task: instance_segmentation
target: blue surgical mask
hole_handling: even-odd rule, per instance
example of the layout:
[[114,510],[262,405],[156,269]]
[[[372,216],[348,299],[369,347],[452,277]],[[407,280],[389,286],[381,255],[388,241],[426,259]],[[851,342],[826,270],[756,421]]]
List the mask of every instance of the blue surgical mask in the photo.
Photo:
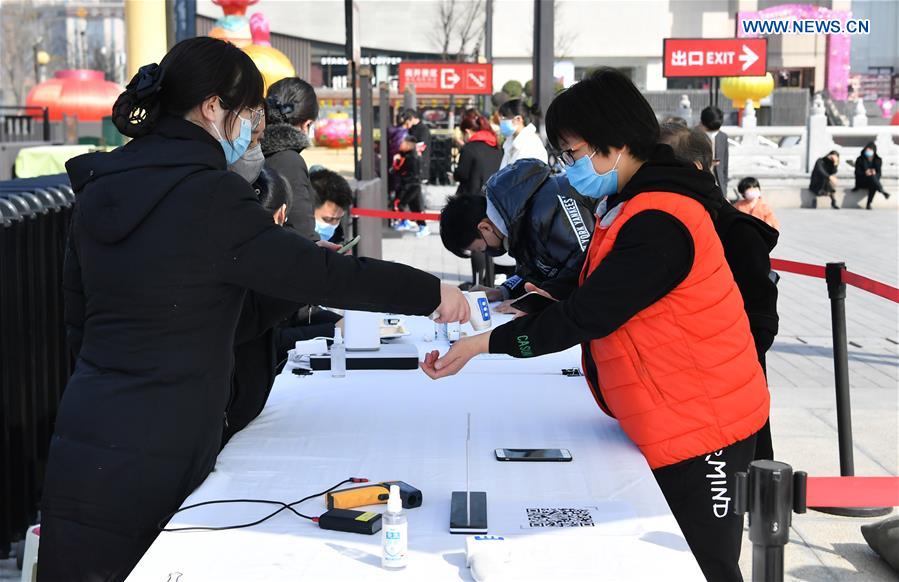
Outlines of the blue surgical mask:
[[252,121],[239,116],[240,121],[240,132],[237,138],[232,141],[227,140],[223,138],[217,126],[213,124],[215,130],[220,144],[223,149],[226,159],[226,163],[230,166],[239,160],[247,150],[251,141],[252,131]]
[[503,136],[507,138],[511,136],[515,133],[515,127],[513,121],[508,119],[501,119],[500,124],[500,132]]
[[871,149],[865,149],[864,151],[864,155],[869,158],[872,158],[874,155],[874,151]]
[[571,186],[581,194],[591,198],[600,199],[617,192],[618,186],[618,177],[617,166],[620,159],[620,152],[612,169],[602,174],[598,174],[593,167],[592,158],[596,152],[589,156],[585,156],[575,161],[573,165],[567,169],[566,175]]
[[332,225],[322,221],[316,219],[315,224],[315,231],[318,233],[322,240],[326,241],[330,240],[336,231],[337,225]]

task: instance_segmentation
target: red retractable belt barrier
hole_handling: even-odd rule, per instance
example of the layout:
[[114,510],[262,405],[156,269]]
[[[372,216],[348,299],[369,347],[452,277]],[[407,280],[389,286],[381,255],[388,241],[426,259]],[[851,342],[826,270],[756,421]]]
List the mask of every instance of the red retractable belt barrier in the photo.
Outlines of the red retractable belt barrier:
[[[899,288],[894,287],[848,271],[843,271],[842,278],[843,282],[847,284],[879,296],[899,304]],[[777,271],[785,272],[819,278],[825,278],[825,267],[811,264],[771,258],[771,268]]]
[[879,296],[894,302],[899,303],[899,289],[854,273],[846,271],[843,276],[843,281],[847,284]]
[[853,476],[831,477],[814,477],[808,476],[807,483],[806,503],[808,507],[841,507],[845,508],[858,507],[894,507],[899,506],[899,477],[857,477]]
[[807,276],[825,279],[825,267],[792,261],[772,258],[770,261],[772,270],[792,273]]

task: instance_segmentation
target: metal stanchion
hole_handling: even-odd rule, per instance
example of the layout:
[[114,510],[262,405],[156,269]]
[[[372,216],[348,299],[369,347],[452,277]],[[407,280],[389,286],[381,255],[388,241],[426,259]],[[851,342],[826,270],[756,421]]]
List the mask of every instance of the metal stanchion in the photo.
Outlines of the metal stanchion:
[[751,463],[748,472],[737,473],[734,491],[734,513],[738,515],[749,514],[749,538],[753,545],[752,582],[781,582],[784,578],[784,547],[788,543],[792,512],[805,513],[806,473],[798,471],[794,474],[791,466],[778,461],[760,460]]
[[[842,279],[847,267],[843,262],[826,263],[825,275],[831,306],[834,372],[835,377],[837,422],[840,466],[841,476],[854,476],[853,440],[852,435],[847,335],[845,304],[847,285]],[[889,514],[893,509],[884,507],[864,508],[842,508],[836,507],[822,508],[816,507],[815,510],[831,514],[850,517],[875,517]]]

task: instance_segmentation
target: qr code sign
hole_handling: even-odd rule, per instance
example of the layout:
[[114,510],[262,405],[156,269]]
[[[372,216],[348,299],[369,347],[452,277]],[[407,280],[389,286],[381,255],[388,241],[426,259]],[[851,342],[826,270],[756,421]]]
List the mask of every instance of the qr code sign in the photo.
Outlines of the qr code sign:
[[554,527],[594,527],[594,522],[589,509],[565,508],[527,508],[528,526],[533,528]]

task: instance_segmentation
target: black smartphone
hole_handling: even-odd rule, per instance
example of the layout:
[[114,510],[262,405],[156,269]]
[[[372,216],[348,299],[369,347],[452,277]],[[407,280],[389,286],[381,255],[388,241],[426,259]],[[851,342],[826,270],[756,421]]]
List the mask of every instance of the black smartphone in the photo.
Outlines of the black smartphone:
[[556,302],[556,300],[547,297],[537,292],[528,292],[510,305],[512,307],[525,313],[534,313],[542,310]]
[[568,449],[495,449],[496,460],[503,461],[536,462],[571,462],[573,457]]

